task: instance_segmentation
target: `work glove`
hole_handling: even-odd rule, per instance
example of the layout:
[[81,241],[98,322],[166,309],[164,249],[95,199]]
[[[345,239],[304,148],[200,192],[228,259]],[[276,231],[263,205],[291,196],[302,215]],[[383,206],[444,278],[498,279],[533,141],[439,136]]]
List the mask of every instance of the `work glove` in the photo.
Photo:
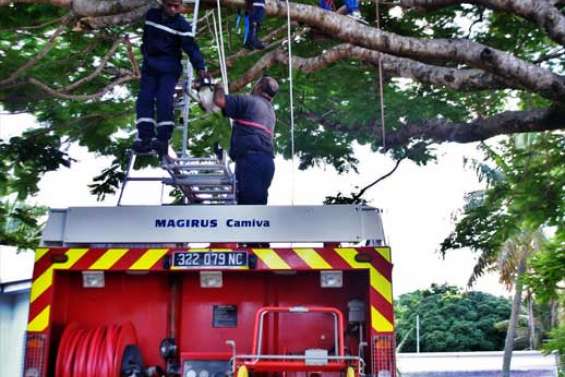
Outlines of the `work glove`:
[[212,86],[213,84],[212,76],[205,70],[199,70],[198,73],[198,78],[196,87],[199,89],[203,86]]
[[[209,112],[218,112],[222,110],[214,104],[214,95],[215,87],[211,81],[209,85],[202,85],[198,90],[198,101],[200,106],[204,111]],[[215,85],[220,85],[219,83]]]

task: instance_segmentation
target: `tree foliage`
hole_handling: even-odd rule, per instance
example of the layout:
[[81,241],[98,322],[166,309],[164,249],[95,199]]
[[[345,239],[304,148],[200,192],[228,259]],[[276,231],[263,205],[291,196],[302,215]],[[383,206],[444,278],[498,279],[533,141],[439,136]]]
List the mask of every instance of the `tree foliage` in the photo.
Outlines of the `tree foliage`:
[[[495,264],[503,243],[524,231],[532,231],[541,227],[555,227],[557,237],[562,237],[565,221],[565,154],[565,135],[547,133],[537,135],[530,135],[523,138],[511,138],[501,143],[498,147],[492,148],[485,144],[481,147],[487,155],[486,161],[473,163],[480,179],[487,183],[486,190],[468,194],[463,212],[456,215],[455,231],[442,242],[441,250],[444,254],[448,250],[468,247],[480,254],[472,281],[490,267]],[[562,247],[559,252],[564,252]]]
[[565,302],[565,233],[561,230],[547,243],[541,252],[533,256],[530,261],[530,270],[525,279],[526,283],[536,294],[539,300],[546,302],[553,300],[560,300]]
[[509,318],[511,305],[507,299],[498,298],[486,293],[472,291],[466,292],[452,286],[433,284],[430,289],[416,291],[401,295],[395,302],[397,345],[406,337],[401,352],[414,352],[416,348],[416,333],[415,329],[416,315],[420,315],[420,350],[424,352],[481,351],[488,351],[501,350],[504,345],[505,329],[496,326],[496,324]]

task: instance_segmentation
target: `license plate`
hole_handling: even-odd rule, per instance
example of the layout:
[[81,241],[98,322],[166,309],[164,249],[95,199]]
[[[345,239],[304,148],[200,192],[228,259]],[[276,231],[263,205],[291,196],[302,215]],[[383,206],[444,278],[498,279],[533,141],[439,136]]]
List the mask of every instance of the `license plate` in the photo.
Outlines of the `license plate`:
[[173,255],[172,262],[173,267],[185,269],[196,268],[235,268],[248,266],[248,254],[244,251],[222,252],[211,252],[174,252]]

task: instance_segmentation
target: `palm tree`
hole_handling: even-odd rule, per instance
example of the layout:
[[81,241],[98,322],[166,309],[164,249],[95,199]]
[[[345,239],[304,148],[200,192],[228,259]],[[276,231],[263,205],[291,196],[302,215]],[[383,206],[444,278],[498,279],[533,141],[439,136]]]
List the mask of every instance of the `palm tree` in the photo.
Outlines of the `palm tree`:
[[[528,258],[535,252],[540,249],[545,239],[542,230],[539,228],[532,231],[523,231],[519,233],[505,242],[500,249],[497,262],[500,275],[500,281],[505,284],[508,288],[514,288],[514,295],[512,305],[511,315],[508,326],[505,342],[502,373],[502,377],[509,377],[511,360],[521,304],[523,287],[523,283],[521,278],[526,271]],[[533,322],[533,317],[528,319]]]
[[[509,377],[512,352],[513,351],[523,292],[523,284],[521,278],[527,270],[528,258],[540,248],[545,239],[543,234],[542,227],[533,228],[527,224],[514,224],[501,233],[505,237],[499,247],[482,249],[468,282],[470,288],[485,271],[498,271],[500,275],[500,280],[510,290],[514,288],[511,313],[505,342],[502,373],[502,377]],[[509,187],[516,178],[515,167],[511,166],[503,157],[491,148],[483,144],[483,149],[487,152],[489,159],[495,163],[494,167],[480,161],[470,161],[480,179],[486,181],[488,189],[478,191],[468,194],[466,201],[466,208],[489,207],[488,200],[492,202],[498,200],[497,196],[502,192],[508,192]],[[531,155],[536,152],[532,146],[535,142],[537,135],[525,134],[509,138],[509,144],[526,152],[522,174],[527,174],[528,163]],[[515,198],[507,197],[497,203],[497,210],[503,214]],[[530,329],[534,327],[533,311],[531,309],[528,320]],[[529,337],[533,338],[535,334],[531,333]],[[509,180],[509,176],[514,176]],[[532,298],[530,294],[530,302]]]

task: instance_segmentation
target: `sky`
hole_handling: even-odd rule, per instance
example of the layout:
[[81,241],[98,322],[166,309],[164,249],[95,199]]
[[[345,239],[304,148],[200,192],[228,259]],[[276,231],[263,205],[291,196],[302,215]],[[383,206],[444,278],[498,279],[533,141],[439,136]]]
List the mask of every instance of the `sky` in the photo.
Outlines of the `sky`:
[[[437,147],[438,162],[421,167],[409,161],[403,161],[395,173],[369,190],[365,197],[371,206],[382,209],[385,234],[393,256],[393,287],[395,296],[418,289],[428,288],[432,283],[444,283],[464,287],[475,263],[476,257],[469,249],[452,251],[443,259],[439,253],[439,245],[454,227],[452,215],[462,206],[465,193],[482,187],[472,170],[464,167],[463,158],[481,158],[475,144],[445,144]],[[332,167],[320,167],[302,171],[292,168],[292,162],[277,158],[275,176],[269,192],[269,205],[320,205],[327,195],[335,195],[339,192],[347,194],[357,190],[354,186],[363,187],[391,170],[395,162],[386,156],[372,152],[368,147],[356,145],[354,149],[359,162],[359,174],[338,175]],[[32,202],[53,208],[63,208],[75,206],[111,206],[116,204],[117,197],[110,197],[103,203],[97,202],[95,197],[89,194],[87,186],[95,175],[110,164],[110,159],[94,155],[78,145],[73,145],[69,150],[70,155],[78,160],[70,169],[64,168],[46,174],[39,184],[40,191]],[[31,273],[33,258],[31,252],[17,255],[4,247],[0,263],[0,281],[27,279]],[[127,185],[124,195],[123,204],[160,205],[161,187],[159,183],[143,183],[133,182]],[[36,124],[33,117],[25,114],[13,115],[0,114],[0,138],[5,140]],[[488,292],[497,295],[510,296],[493,273],[480,278],[474,289]],[[164,174],[158,169],[153,169],[142,174],[158,176]]]

